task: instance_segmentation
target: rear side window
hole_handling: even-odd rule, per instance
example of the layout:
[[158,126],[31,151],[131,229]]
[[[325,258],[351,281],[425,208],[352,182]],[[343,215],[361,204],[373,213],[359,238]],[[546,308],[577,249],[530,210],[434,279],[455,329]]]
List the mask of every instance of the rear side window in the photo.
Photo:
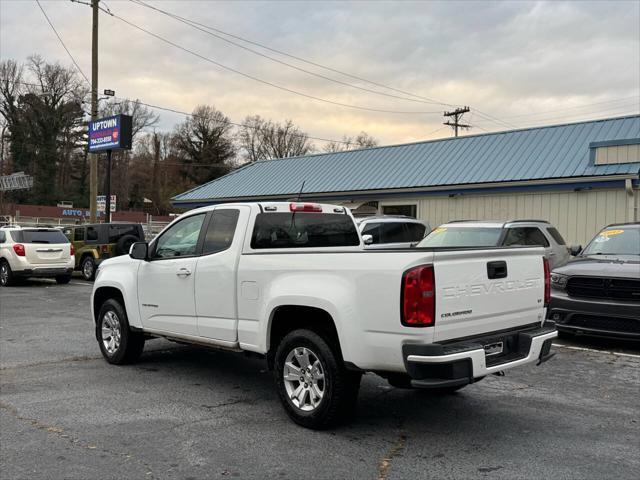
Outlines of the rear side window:
[[400,222],[395,223],[382,223],[382,230],[383,231],[382,238],[382,243],[392,243],[409,242],[408,237],[408,233],[405,228],[405,224]]
[[94,227],[87,227],[86,240],[88,242],[97,242],[98,238],[98,232],[96,228]]
[[413,242],[419,241],[423,239],[425,235],[426,228],[424,225],[417,223],[407,223],[406,226],[408,233],[409,238],[408,241]]
[[233,209],[220,209],[214,211],[208,226],[204,241],[203,250],[203,254],[205,255],[222,251],[230,247],[232,243],[239,215],[239,210]]
[[5,243],[6,241],[6,237],[5,232],[1,231],[0,232],[0,243]]
[[309,213],[295,213],[276,212],[274,213],[262,213],[257,215],[252,236],[251,247],[255,249],[276,248],[302,248],[325,247],[357,246],[361,243],[354,223],[350,216],[343,214]]
[[535,227],[519,227],[517,228],[511,228],[507,229],[507,233],[503,242],[503,245],[508,246],[542,246],[547,247],[549,246],[549,242],[539,228]]
[[53,244],[69,243],[68,239],[61,230],[54,229],[50,230],[41,229],[35,230],[22,230],[13,232],[13,235],[16,241],[22,243],[30,243]]
[[362,231],[362,235],[371,235],[373,239],[373,244],[381,243],[381,223],[370,223],[364,226]]
[[548,227],[550,228],[547,228],[547,231],[557,244],[562,245],[566,245],[566,244],[563,238],[556,228],[552,227]]
[[84,239],[85,228],[77,228],[74,230],[74,234],[73,237],[74,241],[83,241]]

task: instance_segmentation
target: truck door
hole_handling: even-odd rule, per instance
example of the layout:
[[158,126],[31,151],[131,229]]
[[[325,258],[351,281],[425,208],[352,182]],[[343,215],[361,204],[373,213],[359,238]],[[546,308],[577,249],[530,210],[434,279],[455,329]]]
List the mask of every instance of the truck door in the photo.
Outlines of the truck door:
[[197,326],[194,295],[195,274],[196,266],[202,243],[204,221],[207,214],[203,213],[187,217],[177,222],[164,232],[150,247],[150,261],[141,263],[138,273],[138,288],[141,319],[144,327],[165,332],[197,336]]
[[246,206],[236,207],[217,207],[210,218],[204,235],[202,256],[198,259],[196,270],[195,296],[198,330],[200,336],[228,342],[237,342],[237,304],[236,283],[239,255],[250,214],[250,208]]

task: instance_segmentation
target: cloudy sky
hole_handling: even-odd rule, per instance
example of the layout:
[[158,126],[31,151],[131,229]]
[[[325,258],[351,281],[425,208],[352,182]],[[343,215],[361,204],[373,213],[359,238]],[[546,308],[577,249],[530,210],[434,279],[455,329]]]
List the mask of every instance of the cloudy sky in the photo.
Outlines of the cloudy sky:
[[[164,14],[129,1],[106,0],[100,3],[117,16],[100,13],[100,89],[113,88],[117,95],[188,112],[198,104],[213,104],[236,122],[253,113],[279,121],[289,117],[312,136],[337,139],[365,130],[385,144],[451,136],[451,129],[442,126],[442,112],[454,105],[469,105],[473,111],[465,117],[474,127],[469,134],[630,114],[640,111],[640,1],[575,2],[452,2],[341,2],[159,1],[145,0],[148,4],[204,25],[199,30]],[[0,57],[24,61],[32,53],[70,65],[70,60],[34,0],[0,0]],[[84,72],[90,74],[91,8],[65,0],[40,2]],[[161,112],[160,129],[168,129],[183,118],[179,115]],[[219,36],[291,66],[257,55],[205,32],[211,26]],[[172,45],[121,21],[121,18],[169,41]],[[297,57],[289,57],[260,45]]]

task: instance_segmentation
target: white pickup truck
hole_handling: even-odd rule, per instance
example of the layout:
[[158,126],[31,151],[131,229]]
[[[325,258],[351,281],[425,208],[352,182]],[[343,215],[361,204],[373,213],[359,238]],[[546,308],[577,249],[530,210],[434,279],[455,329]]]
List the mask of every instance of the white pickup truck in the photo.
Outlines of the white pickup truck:
[[550,295],[549,272],[541,247],[366,250],[348,209],[332,205],[280,202],[270,203],[226,204],[195,209],[178,218],[150,243],[134,243],[129,255],[103,261],[98,270],[91,301],[96,337],[106,361],[119,365],[137,360],[147,339],[160,336],[174,341],[255,353],[265,357],[274,373],[278,392],[286,412],[295,422],[309,428],[327,428],[352,416],[363,371],[375,372],[399,387],[452,391],[506,369],[551,358],[551,341],[557,334],[554,324],[545,323],[546,306]]

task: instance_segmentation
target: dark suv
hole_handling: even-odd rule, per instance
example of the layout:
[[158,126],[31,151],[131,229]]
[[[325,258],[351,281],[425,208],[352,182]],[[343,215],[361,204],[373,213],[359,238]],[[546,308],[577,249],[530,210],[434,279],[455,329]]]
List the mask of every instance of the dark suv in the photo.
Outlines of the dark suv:
[[144,232],[141,225],[136,223],[110,223],[108,224],[90,224],[65,227],[63,231],[72,243],[75,250],[75,268],[80,270],[85,280],[94,280],[96,268],[102,260],[116,256],[128,254],[132,244],[139,241],[145,241]]
[[577,246],[572,252],[576,257],[563,266],[553,270],[551,277],[551,300],[548,317],[555,321],[560,332],[595,336],[634,339],[640,340],[640,223],[608,225],[581,252]]

